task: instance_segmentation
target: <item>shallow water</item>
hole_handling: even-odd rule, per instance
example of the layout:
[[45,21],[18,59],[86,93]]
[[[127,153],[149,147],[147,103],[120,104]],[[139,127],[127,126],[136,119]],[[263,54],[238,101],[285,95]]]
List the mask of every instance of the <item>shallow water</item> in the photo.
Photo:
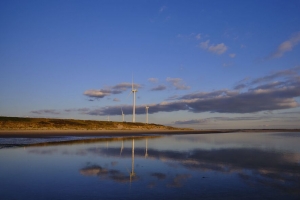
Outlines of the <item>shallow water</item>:
[[300,133],[227,133],[225,134],[179,135],[156,137],[132,138],[92,142],[92,143],[57,144],[8,148],[0,149],[0,191],[1,199],[153,199],[280,199],[300,199]]

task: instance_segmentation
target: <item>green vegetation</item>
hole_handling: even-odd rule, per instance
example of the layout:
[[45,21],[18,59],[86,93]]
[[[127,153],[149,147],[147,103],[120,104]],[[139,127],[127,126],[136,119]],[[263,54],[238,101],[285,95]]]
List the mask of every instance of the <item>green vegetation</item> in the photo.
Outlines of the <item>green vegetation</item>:
[[8,117],[0,117],[0,130],[189,130],[187,129],[181,129],[168,126],[165,126],[157,124],[134,123],[128,122],[120,122],[104,121],[86,120],[64,119],[39,118],[30,118]]

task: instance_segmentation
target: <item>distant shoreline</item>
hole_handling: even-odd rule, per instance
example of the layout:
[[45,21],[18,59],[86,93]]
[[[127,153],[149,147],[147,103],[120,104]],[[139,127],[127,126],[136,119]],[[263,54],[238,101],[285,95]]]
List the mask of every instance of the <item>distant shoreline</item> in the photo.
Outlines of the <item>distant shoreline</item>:
[[199,134],[223,133],[246,132],[252,133],[256,132],[300,132],[300,129],[228,129],[224,130],[220,129],[215,130],[0,130],[0,138],[13,138],[22,137],[26,138],[35,137],[44,137],[67,136],[78,136],[82,137],[87,136],[112,136],[116,137],[121,136],[128,136],[151,135],[168,135]]
[[241,132],[300,132],[300,129],[206,129],[196,130],[185,128],[178,128],[156,124],[149,124],[138,122],[133,123],[131,122],[123,122],[103,121],[87,120],[65,119],[37,118],[6,117],[0,115],[0,138],[41,138],[48,137],[71,136],[77,136],[82,137],[87,136],[105,136],[109,137],[136,136],[142,136],[146,135],[151,136],[161,135],[190,134],[203,134],[218,133]]

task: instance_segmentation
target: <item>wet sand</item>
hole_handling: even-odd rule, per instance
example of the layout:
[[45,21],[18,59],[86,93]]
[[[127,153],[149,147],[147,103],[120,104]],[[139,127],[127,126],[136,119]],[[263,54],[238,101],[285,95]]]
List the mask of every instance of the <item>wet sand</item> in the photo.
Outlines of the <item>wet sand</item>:
[[123,136],[128,136],[151,135],[163,135],[186,134],[200,134],[219,133],[242,132],[296,132],[300,132],[300,129],[227,129],[225,130],[0,130],[0,138],[15,138],[19,137],[26,138],[41,138],[45,137],[66,136],[78,136],[82,137],[87,136],[112,136],[116,137]]
[[66,136],[78,136],[82,137],[87,136],[112,136],[116,137],[123,136],[128,136],[151,135],[166,135],[171,134],[169,135],[178,134],[200,134],[217,133],[234,132],[231,130],[14,130],[0,130],[0,138],[15,138],[19,137],[26,138],[41,138],[45,137]]

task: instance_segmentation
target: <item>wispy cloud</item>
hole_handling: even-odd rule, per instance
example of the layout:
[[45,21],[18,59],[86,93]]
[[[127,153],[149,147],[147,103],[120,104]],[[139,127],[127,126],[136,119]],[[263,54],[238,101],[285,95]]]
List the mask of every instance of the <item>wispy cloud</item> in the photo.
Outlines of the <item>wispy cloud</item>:
[[158,78],[148,78],[148,81],[153,83],[157,83],[158,82]]
[[38,115],[45,114],[57,115],[61,114],[59,111],[52,109],[46,109],[42,110],[38,110],[32,111],[30,112],[34,114],[40,114]]
[[216,44],[217,45],[210,44],[210,40],[206,40],[208,41],[202,42],[199,44],[199,47],[212,53],[220,55],[226,52],[228,48],[227,47],[224,43]]
[[[83,94],[91,98],[95,98],[98,99],[103,98],[107,96],[109,96],[113,94],[119,94],[127,90],[132,88],[132,83],[128,83],[124,82],[116,85],[115,86],[107,87],[107,89],[94,89],[86,90]],[[141,88],[141,85],[139,84],[133,84],[134,88]]]
[[[149,114],[161,112],[186,111],[196,113],[204,112],[219,113],[251,113],[263,111],[270,111],[300,107],[295,98],[300,97],[300,77],[299,75],[300,67],[296,67],[290,69],[274,72],[268,75],[254,79],[246,78],[241,81],[240,80],[233,90],[227,89],[222,89],[210,92],[195,92],[182,95],[178,95],[159,103],[148,104],[149,107],[150,105]],[[116,105],[114,106],[108,106],[95,109],[84,108],[80,109],[67,109],[63,111],[49,109],[30,111],[34,114],[60,114],[63,112],[79,112],[80,114],[95,115],[100,115],[104,116],[111,115],[121,115],[121,107],[125,114],[132,114],[132,105]],[[169,78],[166,80],[176,89],[187,89],[188,87],[183,82],[181,78]],[[121,91],[121,89],[128,88],[128,84],[119,84],[111,88],[111,92]],[[145,114],[145,105],[136,105],[136,114]],[[196,121],[176,122],[179,123],[204,123],[205,121],[202,120]],[[97,98],[103,97],[102,93],[89,93]],[[165,89],[164,85],[162,85],[152,89],[161,90]],[[222,120],[231,120],[231,118],[222,118]],[[246,120],[246,118],[242,118],[241,119]],[[119,100],[115,98],[114,100]]]
[[198,40],[202,39],[201,38],[201,34],[200,33],[198,34],[194,37]]
[[[274,72],[268,75],[254,79],[252,79],[252,80],[248,77],[237,83],[237,84],[234,88],[234,89],[239,90],[249,87],[251,87],[255,86],[256,89],[260,88],[265,89],[266,89],[271,86],[279,86],[281,82],[283,84],[282,80],[289,80],[298,77],[298,73],[297,73],[300,69],[300,67],[297,67],[293,68]],[[264,85],[258,86],[257,87],[258,84],[267,83],[265,82],[270,82]]]
[[[148,105],[152,108],[149,111],[150,114],[159,112],[186,111],[197,113],[203,112],[222,113],[252,113],[262,111],[266,111],[283,109],[294,108],[300,105],[295,101],[294,97],[300,97],[300,83],[297,84],[299,85],[287,88],[283,88],[272,90],[258,90],[235,94],[230,96],[225,94],[217,96],[189,99],[183,99],[170,102],[161,102],[163,103]],[[119,115],[121,107],[115,106],[106,107],[90,111],[85,114],[93,115]],[[136,107],[136,114],[145,114],[145,105],[141,105]],[[123,110],[126,109],[127,113],[131,113],[132,106],[123,106]],[[209,92],[207,95],[211,95]]]
[[106,96],[109,96],[112,92],[111,90],[107,90],[99,89],[101,90],[96,90],[90,89],[92,90],[87,90],[84,92],[84,96],[85,95],[89,97],[96,98],[102,98]]
[[159,10],[160,13],[164,12],[163,11],[167,9],[167,7],[165,6],[161,6]]
[[168,77],[166,80],[166,81],[171,83],[173,87],[175,87],[176,90],[186,90],[190,88],[190,87],[185,84],[181,78],[172,78]]
[[151,91],[160,91],[165,90],[168,88],[164,85],[159,85],[157,86],[152,88]]
[[174,122],[174,124],[181,124],[179,125],[188,124],[205,124],[209,123],[213,121],[240,121],[257,120],[261,120],[267,118],[264,116],[255,116],[251,117],[214,117],[201,119],[183,120],[179,120]]
[[250,77],[247,77],[237,82],[234,87],[234,90],[239,90],[243,89],[247,87],[247,83],[250,79]]
[[201,42],[199,45],[200,48],[204,49],[208,49],[210,40],[206,40],[205,42]]
[[211,53],[219,54],[219,55],[224,53],[225,51],[226,53],[227,47],[224,43],[219,43],[221,44],[213,45],[209,46],[208,51],[213,52]]
[[294,68],[285,70],[277,71],[279,72],[274,72],[269,75],[259,78],[257,78],[250,82],[250,85],[257,84],[269,81],[271,81],[277,78],[287,78],[293,76],[297,76],[297,71],[300,70],[300,68],[298,67]]
[[[246,91],[242,92],[237,90],[224,89],[210,92],[197,92],[175,97],[173,97],[171,101],[168,101],[150,105],[149,113],[180,111],[187,111],[195,113],[205,112],[220,113],[251,113],[263,111],[269,111],[299,107],[299,105],[295,99],[296,97],[300,97],[300,75],[286,76],[287,72],[274,72],[276,73],[252,80],[244,80],[250,83],[254,82],[259,84],[255,84]],[[121,107],[119,106],[112,106],[89,111],[85,114],[98,115],[119,115]],[[136,107],[136,114],[145,114],[145,105],[140,105]],[[270,77],[285,77],[287,79],[277,82],[271,82],[274,80]],[[123,108],[126,112],[131,113],[132,107],[131,105],[123,106]],[[169,79],[176,83],[182,79],[176,79]]]
[[241,84],[237,84],[234,88],[234,90],[241,90],[247,87],[247,84],[243,83],[239,83]]
[[225,62],[227,63],[223,63],[222,66],[225,67],[229,67],[233,65],[233,63],[231,62]]
[[177,34],[178,39],[179,38],[188,39],[195,40],[199,40],[203,38],[204,37],[206,37],[202,35],[204,34],[198,33],[191,33],[189,34]]
[[234,58],[236,57],[236,54],[235,53],[231,53],[230,55],[229,53],[229,57]]
[[65,109],[64,112],[78,112],[82,114],[87,112],[91,109],[87,108],[82,108],[76,109],[77,108],[73,109]]
[[121,101],[117,98],[114,98],[113,101],[117,102]]
[[179,120],[172,123],[180,125],[193,124],[205,124],[210,120],[206,119],[194,119],[192,120]]
[[[122,92],[128,90],[126,89],[131,89],[132,87],[132,83],[124,82],[119,84],[118,84],[114,86],[112,86],[112,90],[113,92],[111,93],[115,93],[117,94],[118,92]],[[141,85],[137,84],[133,84],[134,88],[141,88]]]
[[277,50],[268,56],[267,59],[272,59],[281,57],[287,52],[292,50],[300,41],[300,32],[297,33],[292,36],[292,37],[287,40],[283,42],[278,46]]

